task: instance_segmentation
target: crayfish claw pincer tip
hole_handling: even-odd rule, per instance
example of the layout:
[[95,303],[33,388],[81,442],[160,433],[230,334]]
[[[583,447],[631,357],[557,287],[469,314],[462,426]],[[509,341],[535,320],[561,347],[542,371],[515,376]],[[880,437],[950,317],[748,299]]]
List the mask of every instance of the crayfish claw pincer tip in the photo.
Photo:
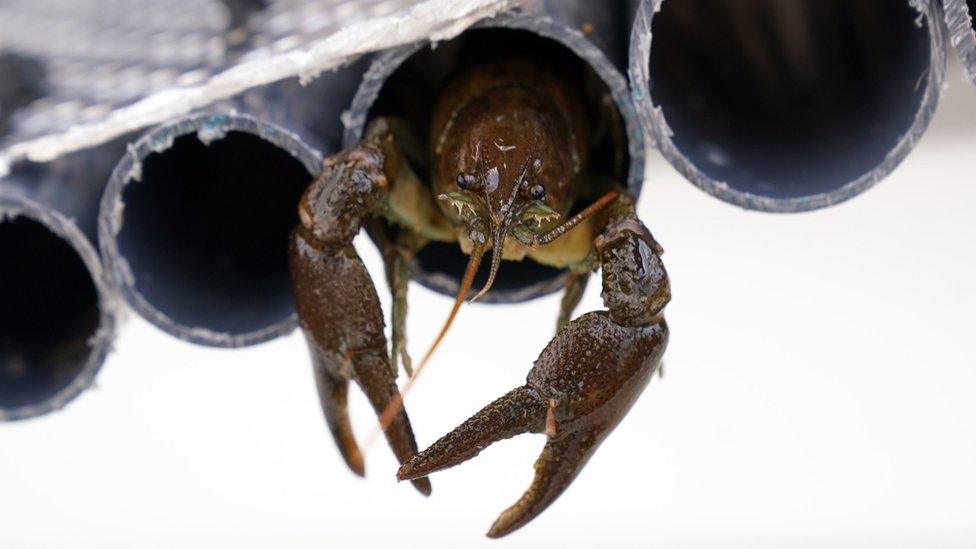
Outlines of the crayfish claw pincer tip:
[[348,466],[353,473],[358,476],[364,478],[366,475],[364,459],[357,449],[355,454],[350,455],[345,459]]
[[423,496],[428,497],[432,494],[432,488],[430,480],[426,476],[421,478],[411,479],[411,482],[418,492],[422,494]]
[[[402,482],[408,480],[414,480],[413,471],[411,466],[411,462],[408,462],[402,465],[401,465],[396,474],[396,478],[398,482]],[[426,478],[425,476],[420,478]]]
[[429,482],[429,475],[432,471],[426,470],[423,463],[415,458],[401,465],[396,474],[396,478],[398,482],[408,481],[412,482],[425,481]]

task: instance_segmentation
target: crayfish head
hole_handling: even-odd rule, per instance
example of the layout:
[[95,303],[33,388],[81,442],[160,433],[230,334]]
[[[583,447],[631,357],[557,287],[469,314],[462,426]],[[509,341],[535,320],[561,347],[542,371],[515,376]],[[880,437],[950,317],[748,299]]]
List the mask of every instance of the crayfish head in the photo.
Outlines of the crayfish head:
[[523,259],[535,244],[535,238],[556,226],[567,214],[576,195],[573,183],[581,168],[567,124],[541,94],[520,86],[500,86],[461,106],[435,146],[435,183],[441,208],[458,228],[458,238],[465,252],[470,254],[479,237],[492,252],[492,273],[496,272],[501,259],[516,260]]

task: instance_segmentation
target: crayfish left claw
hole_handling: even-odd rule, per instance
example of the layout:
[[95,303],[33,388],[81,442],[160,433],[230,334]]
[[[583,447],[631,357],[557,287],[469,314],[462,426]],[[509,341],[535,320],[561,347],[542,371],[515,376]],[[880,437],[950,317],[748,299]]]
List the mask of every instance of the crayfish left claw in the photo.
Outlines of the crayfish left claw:
[[574,432],[548,441],[535,465],[535,475],[532,485],[516,503],[501,513],[487,533],[488,538],[499,538],[513,532],[529,522],[545,510],[571,483],[592,455],[606,432],[605,427]]
[[[397,473],[398,480],[414,480],[469,460],[493,443],[529,432],[539,433],[549,431],[552,419],[551,406],[533,387],[526,385],[512,391],[484,408],[444,437],[403,465]],[[542,512],[567,488],[597,447],[607,429],[601,426],[570,432],[560,432],[547,443],[535,466],[536,473],[533,483],[520,500],[500,515],[487,534],[490,538],[502,537],[523,526]]]
[[667,340],[667,328],[662,319],[645,325],[625,326],[614,321],[607,312],[585,314],[563,328],[543,352],[528,375],[527,384],[510,392],[484,408],[451,432],[401,466],[396,477],[400,480],[417,479],[469,460],[493,443],[524,433],[545,433],[549,439],[535,466],[535,480],[519,501],[502,513],[488,532],[488,538],[502,537],[526,524],[541,513],[566,490],[606,436],[624,416],[648,382],[659,362]]
[[411,480],[424,477],[434,472],[455,466],[476,456],[486,447],[496,442],[528,432],[541,432],[544,428],[548,407],[546,402],[532,387],[524,386],[512,391],[490,404],[445,436],[401,466],[397,474],[398,481]]

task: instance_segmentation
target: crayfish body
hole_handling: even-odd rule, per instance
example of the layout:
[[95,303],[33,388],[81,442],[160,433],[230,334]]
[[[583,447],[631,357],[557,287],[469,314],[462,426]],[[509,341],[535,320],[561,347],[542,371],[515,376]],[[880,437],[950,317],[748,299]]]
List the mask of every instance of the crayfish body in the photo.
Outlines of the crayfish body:
[[[488,536],[505,536],[537,516],[565,490],[599,445],[631,407],[658,367],[669,337],[662,311],[670,299],[670,285],[660,257],[662,250],[635,213],[634,203],[618,182],[588,174],[592,128],[571,78],[558,68],[526,55],[498,53],[471,61],[438,95],[426,144],[419,141],[404,121],[391,116],[372,120],[361,142],[329,158],[299,204],[300,223],[292,233],[289,258],[299,319],[309,345],[322,407],[329,427],[348,466],[358,474],[364,474],[363,456],[353,436],[345,404],[350,380],[361,386],[379,416],[385,437],[402,465],[396,478],[412,481],[423,494],[430,494],[429,474],[472,458],[491,443],[526,432],[544,433],[549,439],[536,465],[535,481],[522,498],[498,518]],[[531,369],[525,384],[491,404],[419,454],[396,381],[399,363],[415,380],[466,299],[483,259],[491,251],[488,280],[474,300],[489,291],[503,262],[528,260],[570,271],[554,337]],[[455,243],[470,258],[451,314],[434,345],[415,370],[406,349],[406,300],[411,264],[419,251],[434,242]],[[391,345],[384,336],[384,321],[375,287],[352,244],[353,238],[365,227],[380,245],[393,298]],[[605,309],[570,320],[591,274],[601,269]],[[426,165],[430,181],[423,181],[414,167]]]

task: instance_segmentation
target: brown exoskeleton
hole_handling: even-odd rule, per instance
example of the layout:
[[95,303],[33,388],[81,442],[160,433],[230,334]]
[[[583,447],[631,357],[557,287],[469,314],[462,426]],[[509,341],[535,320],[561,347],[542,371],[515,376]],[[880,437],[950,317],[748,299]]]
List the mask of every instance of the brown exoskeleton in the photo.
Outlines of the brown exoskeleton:
[[[470,459],[491,443],[526,432],[544,433],[550,438],[536,465],[535,481],[522,498],[497,519],[488,536],[505,536],[537,516],[564,491],[601,442],[628,411],[659,364],[669,336],[662,312],[671,296],[658,244],[636,216],[633,202],[617,184],[587,177],[589,127],[577,92],[558,69],[517,56],[500,56],[468,66],[443,90],[437,101],[426,152],[397,119],[374,119],[360,143],[330,158],[299,204],[300,223],[290,238],[290,263],[299,318],[311,350],[320,397],[327,423],[349,467],[363,475],[363,458],[353,436],[345,408],[349,380],[357,381],[380,416],[386,437],[402,466],[396,478],[411,481],[425,495],[431,490],[427,475]],[[503,260],[517,261],[527,257],[540,263],[571,270],[555,337],[536,361],[525,384],[492,403],[420,454],[395,382],[398,362],[413,376],[404,333],[409,265],[416,252],[431,242],[456,242],[470,257],[454,307],[434,346],[441,340],[469,292],[483,255],[491,249],[490,278],[476,298],[489,290]],[[362,227],[372,230],[382,249],[393,294],[392,354],[387,352],[383,316],[374,286],[351,242]],[[590,272],[602,268],[604,309],[570,320]],[[422,182],[409,163],[424,162],[425,155],[432,181]],[[573,205],[590,204],[571,217]]]

